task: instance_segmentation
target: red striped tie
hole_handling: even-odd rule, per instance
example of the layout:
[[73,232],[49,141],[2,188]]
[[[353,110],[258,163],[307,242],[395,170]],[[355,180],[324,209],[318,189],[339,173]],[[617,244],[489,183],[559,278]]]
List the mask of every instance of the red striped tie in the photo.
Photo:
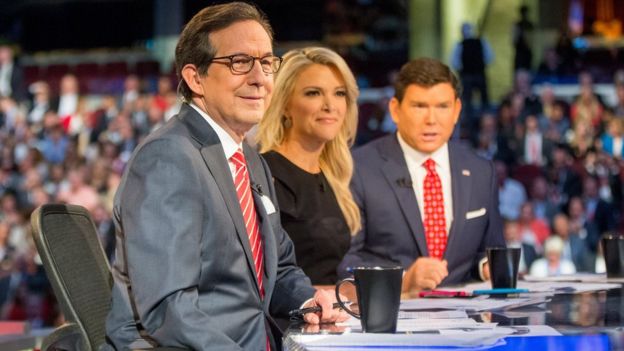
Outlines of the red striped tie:
[[442,258],[446,247],[447,239],[445,219],[443,194],[442,190],[441,181],[435,169],[435,162],[431,159],[427,159],[422,165],[428,170],[424,180],[424,226],[429,256],[440,259]]
[[244,155],[241,149],[238,149],[229,160],[235,165],[235,169],[234,183],[239,201],[242,210],[254,262],[256,274],[260,290],[261,297],[264,298],[263,278],[263,253],[262,242],[258,225],[258,221],[255,206],[251,192],[250,182]]

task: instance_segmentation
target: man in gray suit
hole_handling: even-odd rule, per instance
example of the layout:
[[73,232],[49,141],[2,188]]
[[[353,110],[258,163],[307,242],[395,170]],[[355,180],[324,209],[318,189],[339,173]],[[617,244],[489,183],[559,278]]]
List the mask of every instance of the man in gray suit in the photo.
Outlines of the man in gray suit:
[[185,102],[180,113],[151,135],[137,148],[127,168],[115,199],[114,212],[117,235],[117,258],[113,268],[114,283],[112,305],[107,321],[107,339],[118,351],[159,345],[197,350],[218,349],[280,350],[280,334],[272,317],[286,316],[290,310],[302,307],[320,306],[323,312],[306,314],[304,318],[309,323],[342,321],[348,317],[344,312],[333,309],[333,291],[315,291],[306,275],[296,266],[293,245],[281,226],[274,189],[268,167],[255,151],[243,142],[244,134],[261,119],[269,103],[273,86],[273,75],[279,68],[282,59],[272,54],[272,30],[265,17],[251,5],[242,2],[206,7],[193,17],[182,32],[176,50],[176,65]]
[[492,164],[454,142],[448,142],[461,112],[461,89],[459,81],[447,66],[433,59],[422,58],[404,64],[395,82],[395,95],[389,103],[389,109],[399,132],[374,141],[354,151],[355,168],[351,186],[354,197],[361,210],[362,230],[353,237],[350,249],[339,267],[339,274],[346,277],[349,267],[402,265],[406,272],[403,282],[403,293],[410,293],[425,289],[432,289],[442,283],[447,284],[461,283],[475,278],[490,279],[485,257],[485,248],[491,246],[504,246],[501,221],[498,210],[498,195],[494,168]]

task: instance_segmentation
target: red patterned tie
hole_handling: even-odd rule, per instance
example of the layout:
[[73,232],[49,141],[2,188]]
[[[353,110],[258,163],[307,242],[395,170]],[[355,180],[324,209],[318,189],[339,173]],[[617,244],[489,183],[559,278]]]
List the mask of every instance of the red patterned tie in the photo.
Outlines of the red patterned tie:
[[251,192],[250,182],[244,155],[241,149],[238,149],[230,159],[235,166],[235,172],[234,183],[242,211],[248,235],[255,266],[256,275],[260,290],[261,297],[264,298],[263,277],[263,256],[262,242],[258,225],[258,221],[255,206]]
[[446,247],[447,239],[445,217],[443,194],[442,190],[441,181],[435,169],[435,163],[432,159],[428,159],[423,164],[427,171],[424,181],[424,227],[428,250],[430,256],[440,259],[442,258]]

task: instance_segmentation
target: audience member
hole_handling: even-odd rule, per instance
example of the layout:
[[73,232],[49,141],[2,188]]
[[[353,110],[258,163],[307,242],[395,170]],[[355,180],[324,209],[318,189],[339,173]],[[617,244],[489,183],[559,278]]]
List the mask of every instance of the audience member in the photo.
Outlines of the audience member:
[[508,177],[508,170],[506,164],[499,160],[495,160],[495,168],[497,177],[498,187],[499,211],[503,219],[508,220],[515,220],[519,219],[521,206],[526,202],[527,198],[526,192],[521,183],[514,179]]
[[553,200],[553,196],[551,186],[547,181],[546,178],[540,175],[536,177],[532,180],[529,193],[530,193],[530,199],[533,209],[535,217],[541,219],[547,223],[551,221],[555,214],[560,211],[559,207]]
[[79,92],[79,83],[75,75],[71,74],[67,74],[61,78],[60,85],[60,94],[58,98],[58,108],[57,113],[61,121],[61,123],[66,133],[73,135],[80,133],[84,125],[80,112],[81,106],[79,106],[85,102],[81,100]]
[[529,269],[534,261],[539,257],[533,245],[528,244],[522,241],[522,236],[517,221],[509,220],[504,223],[504,234],[506,246],[510,248],[521,248],[521,253],[518,271],[521,275],[528,273]]
[[576,234],[580,238],[586,242],[590,250],[595,253],[597,250],[600,234],[596,224],[589,221],[588,220],[584,203],[581,197],[575,197],[577,196],[571,198],[567,206],[567,213],[569,218],[570,228],[571,232]]
[[67,188],[61,188],[57,195],[57,201],[72,204],[76,204],[85,207],[87,210],[92,211],[97,207],[100,201],[97,191],[87,183],[86,174],[86,166],[81,166],[74,169],[70,169],[67,175]]
[[14,52],[12,47],[5,43],[0,43],[0,96],[9,97],[15,101],[20,102],[25,99],[26,92],[25,90],[23,72],[21,67],[18,62],[14,58]]
[[351,235],[359,230],[360,224],[359,210],[352,197],[349,186],[353,169],[349,147],[353,142],[357,125],[357,103],[358,89],[354,78],[345,61],[335,52],[325,48],[311,47],[290,51],[284,55],[284,63],[276,77],[275,89],[271,103],[259,126],[258,138],[264,158],[268,163],[275,185],[282,225],[293,241],[298,264],[314,284],[334,284],[338,281],[336,268],[349,248]]
[[[611,204],[600,197],[599,190],[599,184],[597,179],[587,175],[583,181],[583,189],[582,198],[585,210],[586,219],[588,224],[594,226],[598,232],[598,236],[615,229],[615,214],[616,210],[612,208]],[[594,247],[595,243],[591,243],[592,247]]]
[[494,54],[488,42],[484,38],[480,37],[475,33],[474,26],[470,23],[463,23],[461,29],[463,40],[456,44],[451,55],[451,66],[455,71],[459,72],[460,79],[463,87],[463,93],[461,97],[465,114],[470,118],[474,118],[475,110],[472,103],[474,92],[478,92],[481,101],[480,110],[488,109],[490,104],[485,70],[487,65],[491,64],[494,58]]
[[546,241],[544,245],[544,258],[537,259],[531,266],[530,271],[530,276],[535,277],[546,277],[577,273],[574,264],[574,263],[566,259],[562,258],[562,253],[564,244],[562,239],[558,236],[551,236]]
[[514,57],[514,73],[520,69],[531,70],[533,57],[531,45],[534,26],[529,17],[529,7],[526,5],[522,5],[519,9],[520,19],[513,25],[512,39],[515,52]]
[[619,118],[612,118],[608,123],[606,131],[600,138],[600,145],[602,150],[611,156],[618,159],[622,159],[624,154],[624,131],[623,120]]
[[522,205],[520,215],[518,222],[522,236],[522,241],[535,247],[536,251],[541,254],[543,251],[543,244],[550,233],[550,229],[547,222],[535,216],[533,205],[531,202],[527,202]]
[[558,83],[563,75],[564,71],[560,61],[561,61],[555,48],[547,48],[544,52],[542,61],[539,65],[537,70],[536,79],[536,83],[541,82]]
[[578,237],[578,234],[571,231],[569,223],[568,216],[562,213],[559,213],[554,216],[552,224],[552,235],[555,235],[562,239],[563,247],[561,254],[562,259],[570,261],[574,264],[576,271],[585,272],[593,272],[595,259],[593,254],[589,249],[585,241]]
[[53,108],[51,105],[51,99],[49,85],[44,81],[38,81],[30,85],[29,91],[33,96],[32,102],[32,106],[29,110],[27,120],[30,125],[35,125],[37,129],[41,128],[43,121],[45,113]]
[[580,196],[582,191],[582,181],[581,177],[574,167],[574,157],[571,149],[569,145],[559,143],[554,146],[550,160],[551,161],[547,168],[547,173],[549,182],[554,185],[556,190],[555,192],[558,199],[557,204],[562,205],[567,203],[572,196]]
[[615,116],[620,118],[624,118],[624,71],[619,71],[616,75],[615,81],[616,103],[612,108],[613,112]]
[[555,101],[552,106],[550,112],[547,116],[544,127],[544,135],[547,140],[554,144],[563,140],[570,129],[570,122],[567,113],[567,104],[561,101]]
[[550,154],[551,146],[550,141],[545,138],[539,127],[538,119],[535,115],[531,114],[525,117],[524,130],[524,136],[522,144],[522,157],[525,164],[540,166],[546,164],[547,158]]

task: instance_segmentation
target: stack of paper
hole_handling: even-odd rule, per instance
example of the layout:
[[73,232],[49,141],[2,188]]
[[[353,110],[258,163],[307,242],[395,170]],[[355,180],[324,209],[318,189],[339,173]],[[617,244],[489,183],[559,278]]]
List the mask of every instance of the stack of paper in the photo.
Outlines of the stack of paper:
[[492,299],[484,296],[473,298],[424,298],[405,300],[401,301],[401,310],[432,310],[441,309],[445,310],[482,311],[488,311],[514,308],[532,305],[538,305],[547,302],[547,299],[543,297],[504,298],[498,299]]
[[[548,293],[553,294],[560,293],[583,292],[587,292],[605,290],[621,287],[621,284],[614,283],[606,281],[606,276],[593,274],[576,274],[578,275],[553,277],[545,278],[534,278],[524,277],[532,280],[517,281],[517,288],[529,290],[529,294],[518,294],[522,297],[531,296],[530,293]],[[444,290],[451,291],[462,291],[471,292],[475,290],[490,289],[491,287],[490,282],[477,282],[460,286],[444,288]]]

